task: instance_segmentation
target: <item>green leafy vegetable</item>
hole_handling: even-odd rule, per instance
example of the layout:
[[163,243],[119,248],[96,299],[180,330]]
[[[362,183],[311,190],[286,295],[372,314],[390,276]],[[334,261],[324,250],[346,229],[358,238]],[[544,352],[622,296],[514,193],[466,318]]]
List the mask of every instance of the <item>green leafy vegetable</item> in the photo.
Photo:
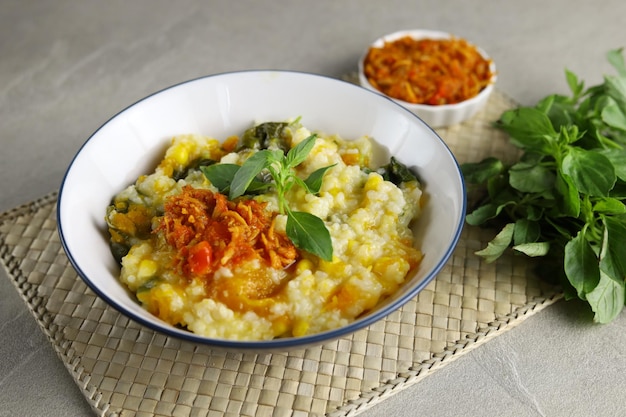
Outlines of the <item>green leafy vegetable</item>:
[[289,146],[284,130],[289,124],[285,122],[266,122],[250,128],[243,133],[241,140],[241,144],[238,150],[245,149],[261,149],[276,148],[288,152]]
[[305,212],[292,211],[289,207],[285,194],[296,184],[302,187],[311,193],[318,193],[321,187],[324,174],[331,166],[321,168],[315,171],[305,180],[300,179],[296,174],[294,168],[303,162],[315,144],[316,135],[311,135],[294,147],[289,149],[286,155],[281,149],[261,149],[250,156],[241,166],[234,164],[217,164],[202,168],[205,175],[222,193],[227,193],[230,199],[235,199],[252,190],[259,190],[271,185],[257,178],[265,169],[273,180],[272,186],[276,189],[280,213],[287,215],[286,233],[292,242],[298,247],[328,261],[332,260],[333,252],[331,237],[322,219]]
[[532,107],[521,107],[504,112],[495,125],[508,133],[511,143],[521,149],[519,160],[508,165],[492,156],[479,162],[463,164],[461,168],[467,183],[483,190],[484,198],[466,215],[466,223],[473,225],[498,226],[500,230],[488,245],[476,253],[491,262],[499,258],[508,248],[531,257],[543,257],[547,264],[561,264],[560,274],[566,293],[587,301],[597,322],[604,323],[611,321],[623,310],[626,297],[626,67],[622,49],[609,51],[607,58],[618,74],[604,77],[602,84],[586,88],[574,73],[566,70],[566,80],[571,92],[571,96],[549,95]]
[[418,181],[416,176],[408,169],[408,167],[401,163],[394,157],[392,156],[388,164],[378,169],[377,171],[384,179],[393,183],[396,185],[399,185],[404,182]]

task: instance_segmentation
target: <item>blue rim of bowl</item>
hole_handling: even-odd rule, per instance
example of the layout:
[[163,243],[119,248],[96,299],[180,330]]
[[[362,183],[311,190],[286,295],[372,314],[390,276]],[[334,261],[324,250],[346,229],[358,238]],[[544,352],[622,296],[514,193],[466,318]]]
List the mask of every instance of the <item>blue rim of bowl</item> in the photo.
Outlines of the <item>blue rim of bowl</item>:
[[182,329],[174,330],[147,320],[120,306],[96,285],[90,279],[73,257],[66,241],[61,220],[61,208],[66,180],[76,160],[86,145],[101,129],[127,110],[163,92],[203,79],[246,73],[285,73],[322,78],[366,91],[392,103],[411,117],[416,118],[428,128],[440,141],[456,166],[460,179],[463,198],[461,204],[461,212],[466,213],[466,185],[458,162],[447,145],[434,129],[424,122],[419,117],[390,98],[353,83],[332,77],[319,74],[293,70],[251,70],[224,72],[198,77],[171,85],[144,97],[124,108],[112,116],[90,135],[73,157],[63,177],[57,199],[57,227],[62,247],[71,264],[80,277],[94,293],[125,316],[146,327],[163,334],[191,342],[219,348],[243,351],[287,350],[319,345],[349,335],[382,319],[401,307],[414,297],[435,278],[447,262],[458,244],[464,225],[464,215],[459,216],[460,220],[456,226],[455,233],[443,256],[435,267],[415,287],[393,302],[385,305],[343,327],[305,336],[256,341],[252,340],[248,341],[221,339],[204,337]]

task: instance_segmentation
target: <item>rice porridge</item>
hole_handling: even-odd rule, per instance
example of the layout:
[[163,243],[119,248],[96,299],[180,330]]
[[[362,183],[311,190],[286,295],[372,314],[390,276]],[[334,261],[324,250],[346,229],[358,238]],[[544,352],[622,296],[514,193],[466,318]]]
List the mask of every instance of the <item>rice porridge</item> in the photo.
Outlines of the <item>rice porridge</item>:
[[[420,249],[415,247],[410,225],[419,217],[422,192],[420,182],[407,169],[392,158],[386,166],[371,167],[375,142],[367,136],[352,140],[309,130],[298,120],[255,125],[238,136],[221,140],[196,134],[180,135],[174,138],[154,172],[139,177],[136,182],[114,196],[106,214],[112,252],[121,265],[120,280],[136,297],[143,307],[166,322],[206,337],[242,340],[262,340],[311,334],[343,326],[369,311],[403,284],[408,273],[419,267],[422,256]],[[253,178],[243,194],[231,199],[228,194],[235,186],[236,179],[230,174],[243,171],[244,162],[261,151],[279,159],[305,140],[312,143],[301,162],[290,168],[291,178],[282,189],[272,171],[283,173],[278,165],[264,166]],[[330,255],[326,258],[310,248],[316,245]],[[328,248],[321,239],[328,236]]]

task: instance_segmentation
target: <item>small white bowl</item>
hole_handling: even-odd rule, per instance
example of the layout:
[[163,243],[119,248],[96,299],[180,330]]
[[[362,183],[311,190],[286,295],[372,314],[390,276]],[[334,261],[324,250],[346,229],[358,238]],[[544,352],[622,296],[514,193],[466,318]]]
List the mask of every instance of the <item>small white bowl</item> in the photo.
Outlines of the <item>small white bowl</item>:
[[[373,323],[394,311],[411,299],[434,278],[452,254],[463,228],[466,203],[466,191],[459,167],[453,155],[437,134],[412,113],[382,96],[351,83],[317,75],[285,71],[244,71],[208,76],[179,84],[154,94],[130,106],[109,120],[88,139],[71,162],[60,189],[57,216],[60,238],[69,259],[80,276],[92,290],[112,306],[139,323],[171,336],[232,351],[273,351],[307,347],[341,337]],[[425,256],[419,267],[399,290],[374,310],[344,327],[313,335],[264,341],[237,341],[206,338],[165,323],[141,307],[134,297],[118,280],[120,269],[110,252],[105,213],[112,197],[143,174],[153,170],[173,136],[182,133],[196,133],[221,138],[240,133],[256,121],[285,120],[299,116],[311,128],[348,139],[369,135],[418,175],[428,199],[414,230],[417,242]]]
[[[371,85],[364,73],[364,62],[370,47],[380,48],[387,42],[391,42],[408,36],[414,39],[450,39],[455,36],[446,32],[427,30],[404,30],[392,33],[379,38],[369,46],[359,61],[358,71],[360,84],[364,87],[390,98],[411,111],[433,128],[449,126],[460,123],[474,116],[487,102],[497,80],[495,63],[491,60],[490,65],[492,76],[491,82],[478,95],[459,103],[453,104],[437,105],[415,104],[391,97],[386,95]],[[472,44],[484,58],[491,59],[480,47]]]

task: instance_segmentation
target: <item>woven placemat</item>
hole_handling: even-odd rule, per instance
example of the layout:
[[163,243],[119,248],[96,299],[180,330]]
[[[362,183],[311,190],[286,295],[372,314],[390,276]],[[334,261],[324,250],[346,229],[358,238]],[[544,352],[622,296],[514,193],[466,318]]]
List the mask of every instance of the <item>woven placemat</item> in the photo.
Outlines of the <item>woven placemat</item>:
[[[520,256],[505,256],[489,265],[473,254],[491,239],[494,232],[466,226],[458,246],[444,269],[416,298],[383,320],[350,336],[319,347],[283,353],[263,354],[214,352],[207,347],[168,337],[134,323],[96,297],[77,275],[66,258],[56,231],[56,197],[55,193],[0,215],[0,257],[17,289],[97,415],[112,416],[303,416],[317,415],[342,416],[355,415],[402,389],[414,384],[438,368],[523,321],[527,317],[561,298],[560,291],[541,282],[533,275],[527,259]],[[502,133],[491,128],[491,122],[515,103],[496,90],[485,109],[467,123],[438,131],[460,161],[476,161],[489,154],[505,158],[513,153]]]

